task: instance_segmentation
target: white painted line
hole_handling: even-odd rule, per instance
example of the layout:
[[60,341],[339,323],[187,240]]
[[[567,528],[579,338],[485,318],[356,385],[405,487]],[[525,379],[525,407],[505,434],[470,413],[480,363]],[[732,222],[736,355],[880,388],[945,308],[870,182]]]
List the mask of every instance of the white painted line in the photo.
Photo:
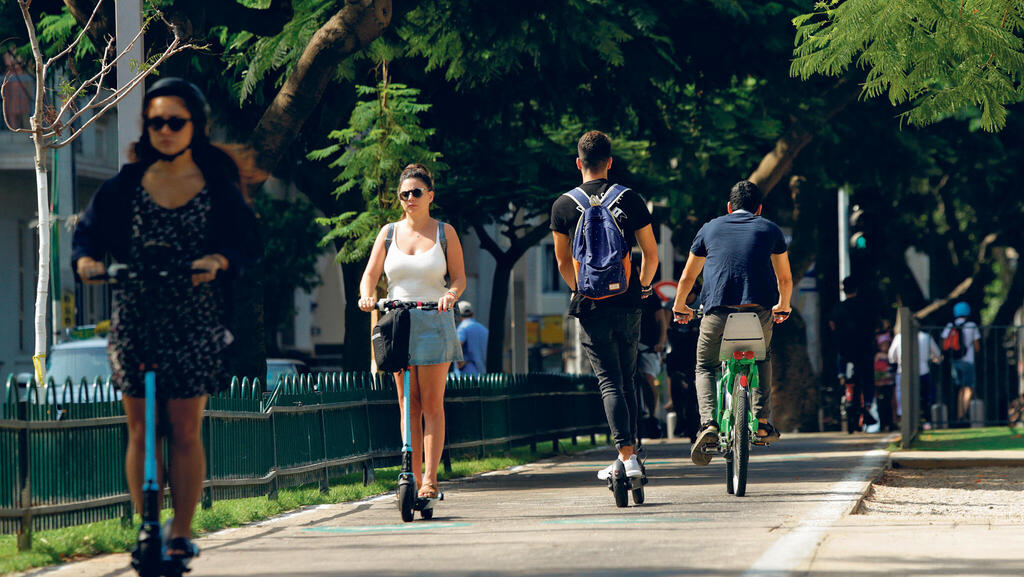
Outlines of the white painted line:
[[305,508],[294,512],[285,514],[265,521],[259,522],[254,525],[257,527],[262,527],[272,525],[287,520],[306,515],[318,511],[329,508],[333,505],[327,504],[326,504]]
[[816,552],[827,530],[848,512],[852,503],[858,501],[863,483],[871,481],[870,477],[885,460],[889,453],[883,449],[876,449],[866,453],[858,466],[851,471],[841,480],[830,487],[824,502],[805,516],[796,527],[777,541],[757,559],[749,570],[744,573],[742,577],[788,577],[804,565]]

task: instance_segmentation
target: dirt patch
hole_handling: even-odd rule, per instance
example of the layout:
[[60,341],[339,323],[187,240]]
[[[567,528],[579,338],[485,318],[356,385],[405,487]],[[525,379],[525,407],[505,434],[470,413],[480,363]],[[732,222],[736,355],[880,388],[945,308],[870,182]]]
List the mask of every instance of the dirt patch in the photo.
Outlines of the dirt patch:
[[949,518],[1024,519],[1024,467],[991,467],[970,469],[899,469],[886,471],[882,479],[873,484],[857,513],[872,515],[926,516],[940,516]]

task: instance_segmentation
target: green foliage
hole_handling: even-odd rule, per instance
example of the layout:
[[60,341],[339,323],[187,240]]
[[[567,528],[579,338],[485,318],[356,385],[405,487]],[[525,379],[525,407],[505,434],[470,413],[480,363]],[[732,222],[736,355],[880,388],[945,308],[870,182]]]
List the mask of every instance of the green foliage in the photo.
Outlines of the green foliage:
[[[218,27],[211,31],[211,35],[218,39],[221,45],[225,47],[225,58],[229,74],[240,79],[233,88],[234,94],[241,103],[257,93],[257,88],[273,74],[273,86],[280,87],[291,72],[306,46],[315,33],[340,7],[336,0],[293,0],[292,5],[294,17],[286,23],[278,35],[267,37],[259,37],[248,31]],[[265,3],[245,2],[251,7],[263,8]]]
[[912,125],[924,126],[952,116],[970,114],[977,108],[978,126],[987,131],[1000,130],[1006,125],[1007,105],[1019,102],[1024,92],[1024,40],[1024,0],[969,0],[955,2],[944,0],[917,0],[896,2],[889,0],[830,1],[817,3],[814,12],[793,19],[797,31],[791,74],[806,80],[813,75],[840,76],[853,64],[868,71],[862,94],[870,98],[886,95],[892,105],[909,107],[901,116]]
[[375,240],[377,232],[383,224],[399,219],[401,212],[396,194],[398,179],[404,166],[413,162],[425,163],[434,172],[446,167],[439,161],[441,154],[427,149],[426,142],[435,130],[421,127],[419,116],[432,107],[417,101],[420,90],[389,81],[386,77],[374,87],[358,86],[356,91],[362,99],[354,108],[347,128],[333,131],[327,136],[336,143],[308,154],[310,160],[330,160],[330,168],[340,171],[335,181],[341,183],[334,192],[337,197],[358,189],[365,203],[365,212],[350,211],[336,216],[318,219],[318,223],[332,228],[320,241],[320,246],[336,243],[342,244],[337,257],[338,262],[353,262],[366,258]]

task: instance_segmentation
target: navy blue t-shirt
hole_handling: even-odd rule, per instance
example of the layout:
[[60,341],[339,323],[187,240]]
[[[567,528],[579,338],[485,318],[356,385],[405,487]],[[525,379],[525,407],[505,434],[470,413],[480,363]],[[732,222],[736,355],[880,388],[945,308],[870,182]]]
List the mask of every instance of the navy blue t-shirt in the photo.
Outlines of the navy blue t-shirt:
[[781,229],[769,220],[751,213],[740,211],[713,219],[700,228],[689,251],[696,256],[706,258],[703,271],[704,279],[701,294],[701,300],[706,312],[718,307],[757,304],[769,309],[778,303],[777,281],[771,262],[771,255],[787,253],[787,245]]

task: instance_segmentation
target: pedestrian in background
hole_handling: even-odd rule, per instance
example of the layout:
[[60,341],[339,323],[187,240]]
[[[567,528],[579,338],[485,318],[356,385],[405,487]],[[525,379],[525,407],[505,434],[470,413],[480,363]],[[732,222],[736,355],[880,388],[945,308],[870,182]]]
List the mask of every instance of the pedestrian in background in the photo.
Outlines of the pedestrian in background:
[[456,363],[455,373],[467,375],[482,374],[486,372],[486,359],[489,331],[485,326],[476,320],[472,305],[467,301],[460,301],[457,306],[458,311],[462,319],[457,328],[457,333],[463,352],[463,361]]
[[980,351],[980,332],[978,327],[974,322],[969,320],[971,312],[969,304],[965,302],[959,302],[954,305],[953,314],[954,318],[953,322],[947,324],[941,335],[943,354],[952,362],[952,372],[954,383],[958,388],[957,420],[962,421],[968,416],[969,406],[972,399],[976,378],[976,353]]

